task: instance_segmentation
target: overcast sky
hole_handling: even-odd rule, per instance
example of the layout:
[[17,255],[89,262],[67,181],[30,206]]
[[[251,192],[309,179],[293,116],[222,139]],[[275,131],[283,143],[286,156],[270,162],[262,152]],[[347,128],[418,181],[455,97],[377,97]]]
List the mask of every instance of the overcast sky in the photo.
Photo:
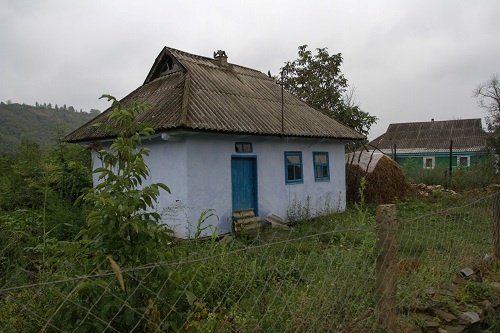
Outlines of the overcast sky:
[[104,110],[110,104],[98,99],[105,92],[121,98],[142,84],[156,57],[164,46],[211,58],[216,49],[226,50],[229,62],[276,75],[285,62],[297,59],[298,45],[308,44],[310,49],[327,47],[330,54],[342,53],[344,60],[341,70],[351,85],[356,88],[356,98],[362,109],[379,118],[369,135],[370,140],[382,134],[390,123],[475,118],[484,118],[484,113],[477,106],[471,90],[500,70],[500,0],[381,0],[277,1],[267,0],[251,1],[219,0],[201,1],[139,0],[135,1],[119,0],[0,0],[0,100],[31,104],[37,102],[71,106],[85,110],[95,109]]

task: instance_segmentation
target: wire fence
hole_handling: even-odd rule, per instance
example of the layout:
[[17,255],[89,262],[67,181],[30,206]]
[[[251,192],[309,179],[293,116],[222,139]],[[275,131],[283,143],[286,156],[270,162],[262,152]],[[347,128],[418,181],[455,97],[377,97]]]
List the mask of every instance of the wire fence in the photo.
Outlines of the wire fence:
[[[300,223],[286,230],[266,228],[251,234],[226,235],[203,240],[173,241],[170,248],[165,250],[165,261],[119,268],[110,257],[92,268],[88,257],[81,258],[76,247],[68,241],[63,257],[43,259],[53,264],[34,267],[16,265],[7,260],[19,235],[9,236],[12,241],[1,245],[0,332],[340,332],[374,332],[381,323],[377,311],[381,292],[377,283],[377,239],[376,216],[365,207],[355,206],[347,212]],[[418,200],[411,200],[397,205],[397,309],[415,307],[433,297],[432,291],[451,281],[466,267],[476,272],[485,255],[493,252],[493,209],[499,198],[495,193],[465,198],[445,198],[432,204]],[[26,258],[19,257],[17,262],[25,262]]]

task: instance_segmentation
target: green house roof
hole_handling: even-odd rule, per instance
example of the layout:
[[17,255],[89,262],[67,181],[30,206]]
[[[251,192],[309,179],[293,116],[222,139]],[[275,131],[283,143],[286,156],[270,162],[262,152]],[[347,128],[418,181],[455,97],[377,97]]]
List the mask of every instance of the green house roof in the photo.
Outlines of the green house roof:
[[370,145],[383,151],[391,151],[395,146],[398,153],[419,153],[442,152],[449,151],[451,142],[454,151],[469,152],[476,152],[483,151],[487,148],[488,133],[482,129],[481,119],[465,119],[441,121],[398,123],[390,124],[386,132],[369,143]]

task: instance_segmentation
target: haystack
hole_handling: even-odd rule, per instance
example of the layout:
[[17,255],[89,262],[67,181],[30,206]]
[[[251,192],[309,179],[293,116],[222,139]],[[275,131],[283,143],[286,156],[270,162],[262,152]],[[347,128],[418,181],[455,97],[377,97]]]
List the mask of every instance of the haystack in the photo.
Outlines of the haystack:
[[365,179],[363,194],[365,202],[376,203],[380,204],[393,203],[400,200],[404,200],[411,192],[412,188],[401,167],[395,161],[381,153],[363,151],[352,153],[346,155],[346,174],[347,200],[351,202],[359,202],[360,198],[360,191],[361,179]]

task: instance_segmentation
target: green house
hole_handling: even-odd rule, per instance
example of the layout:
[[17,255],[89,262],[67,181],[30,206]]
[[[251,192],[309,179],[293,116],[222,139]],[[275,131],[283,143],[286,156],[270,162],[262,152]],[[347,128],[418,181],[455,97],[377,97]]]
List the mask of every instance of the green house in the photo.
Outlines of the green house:
[[419,122],[390,124],[386,132],[369,143],[370,148],[377,149],[393,159],[401,166],[410,164],[417,169],[433,169],[437,167],[445,167],[449,168],[468,167],[483,160],[489,153],[487,149],[488,134],[482,128],[481,119],[465,119],[441,121]]

